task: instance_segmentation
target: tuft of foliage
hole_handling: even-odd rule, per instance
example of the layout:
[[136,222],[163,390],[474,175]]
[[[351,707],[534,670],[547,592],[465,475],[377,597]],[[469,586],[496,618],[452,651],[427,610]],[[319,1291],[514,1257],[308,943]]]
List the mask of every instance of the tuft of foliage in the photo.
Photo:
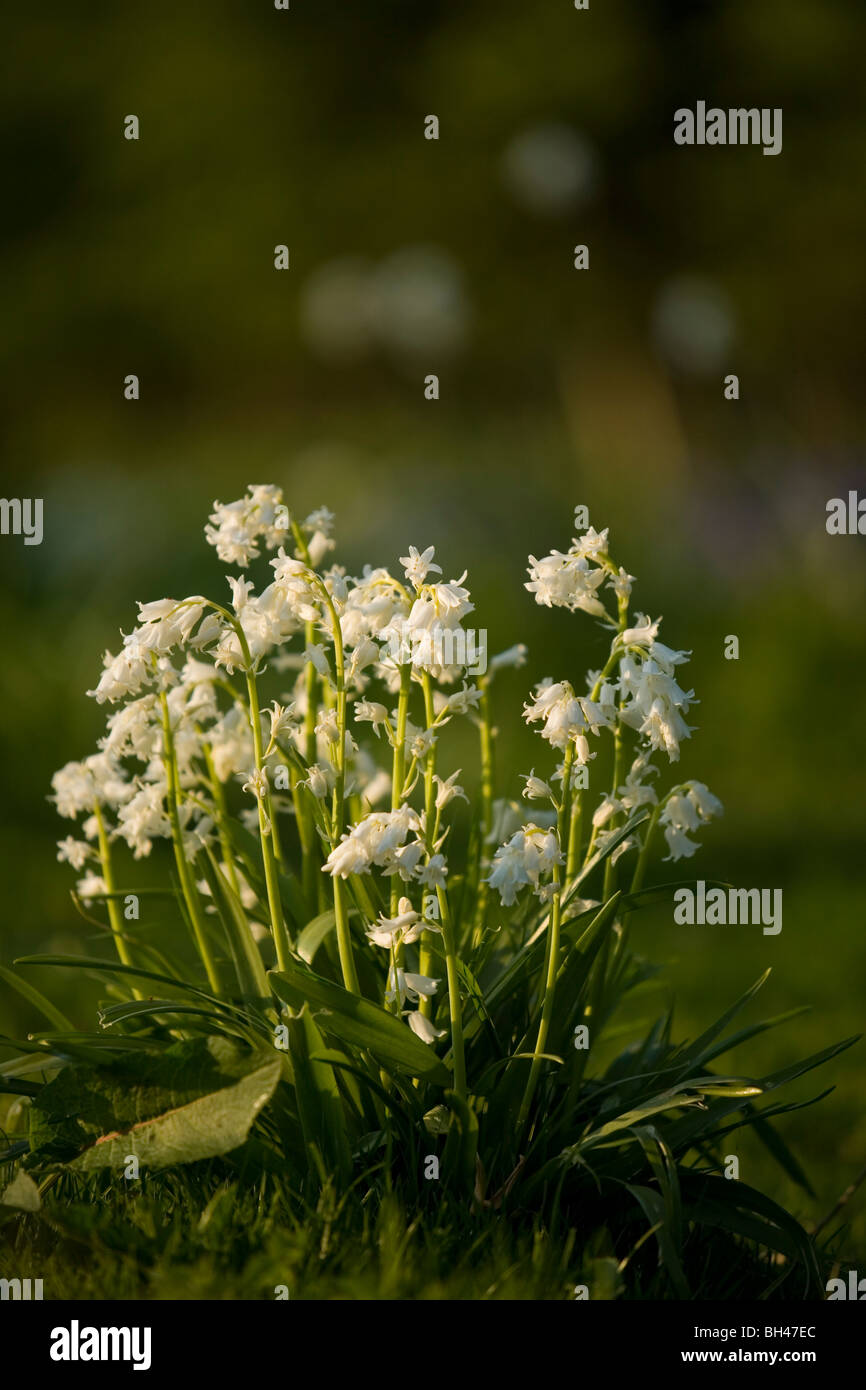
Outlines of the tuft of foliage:
[[[775,1093],[852,1045],[850,1038],[769,1075],[732,1074],[720,1059],[784,1018],[732,1027],[767,977],[763,976],[694,1041],[675,1041],[669,1012],[639,1035],[616,1017],[656,973],[629,945],[634,916],[694,882],[644,883],[659,827],[675,860],[695,852],[687,834],[722,808],[701,783],[681,782],[660,795],[649,784],[654,751],[678,757],[689,699],[672,674],[687,657],[657,642],[658,623],[628,619],[631,578],[608,557],[606,533],[593,532],[530,568],[537,601],[589,612],[612,634],[609,658],[581,698],[568,682],[541,682],[524,713],[561,758],[548,783],[530,774],[525,792],[551,809],[516,829],[513,804],[495,801],[490,681],[503,660],[452,696],[437,690],[469,670],[407,640],[413,621],[430,632],[429,611],[464,617],[471,607],[461,586],[427,583],[433,549],[403,559],[413,595],[383,569],[350,582],[340,570],[319,575],[310,550],[326,551],[320,514],[292,527],[296,556],[278,555],[275,586],[255,600],[246,581],[231,579],[235,613],[200,598],[144,605],[139,628],[96,687],[109,699],[127,698],[95,758],[65,767],[54,783],[63,814],[88,813],[83,840],[61,843],[71,863],[99,855],[101,875],[78,884],[78,905],[102,903],[118,957],[30,955],[16,964],[85,972],[105,987],[94,1029],[77,1029],[25,975],[2,968],[2,978],[44,1016],[48,1029],[3,1042],[18,1055],[0,1066],[0,1091],[15,1097],[1,1161],[0,1212],[18,1223],[16,1240],[41,1244],[63,1289],[62,1259],[81,1246],[120,1296],[263,1296],[280,1284],[298,1296],[567,1297],[580,1284],[594,1297],[819,1297],[824,1258],[795,1218],[767,1195],[723,1173],[731,1133],[750,1126],[788,1177],[808,1191],[808,1180],[772,1121],[812,1101],[784,1102]],[[182,931],[168,947],[120,912],[140,895],[120,886],[117,842],[149,854],[152,837],[171,840],[176,870],[165,893]],[[477,721],[482,789],[462,843],[441,813],[463,791],[434,770],[444,725],[460,714]],[[254,489],[246,500],[214,513],[209,538],[240,564],[279,539],[279,499]],[[391,812],[372,812],[363,781],[346,720],[353,707],[357,721],[384,727],[392,748]],[[292,704],[261,713],[259,685],[297,632],[305,642]],[[592,819],[582,813],[594,738],[609,737],[608,779]],[[369,664],[398,705],[392,713],[369,700]],[[242,779],[256,801],[252,813],[232,804]],[[617,594],[616,617],[597,598],[603,582]],[[409,718],[415,693],[425,709],[423,729]],[[179,671],[171,656],[188,645],[195,653]],[[240,669],[247,696],[228,678]]]

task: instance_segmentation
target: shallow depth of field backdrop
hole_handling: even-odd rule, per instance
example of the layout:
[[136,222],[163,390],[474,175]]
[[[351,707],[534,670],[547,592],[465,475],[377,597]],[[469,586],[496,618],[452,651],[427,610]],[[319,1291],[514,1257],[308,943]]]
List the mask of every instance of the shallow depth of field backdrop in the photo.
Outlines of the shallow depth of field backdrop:
[[[21,952],[80,949],[87,928],[71,907],[69,869],[54,862],[55,840],[68,831],[45,799],[53,769],[90,751],[104,715],[84,694],[141,599],[215,590],[219,567],[201,532],[212,499],[231,500],[250,482],[279,482],[301,514],[322,503],[337,511],[338,559],[353,571],[433,543],[448,578],[464,570],[493,651],[530,639],[530,665],[498,684],[500,794],[515,796],[537,750],[518,718],[529,685],[546,675],[578,677],[593,660],[591,626],[537,608],[522,587],[527,553],[568,546],[574,504],[587,503],[595,526],[611,525],[616,555],[639,579],[635,605],[666,616],[667,641],[692,650],[700,739],[689,767],[724,800],[727,816],[704,836],[695,875],[784,890],[783,933],[769,938],[753,927],[677,927],[665,908],[642,918],[640,948],[669,967],[662,990],[677,992],[680,1032],[693,1034],[772,964],[756,1017],[811,1003],[812,1014],[750,1045],[750,1063],[767,1070],[861,1029],[866,995],[863,883],[864,539],[825,534],[826,500],[866,486],[862,449],[866,125],[861,110],[866,9],[854,0],[693,3],[647,0],[575,11],[570,0],[373,0],[365,6],[294,0],[288,13],[261,2],[21,6],[4,24],[8,63],[2,94],[3,495],[45,498],[44,544],[1,537],[2,962]],[[866,1160],[866,1044],[799,1084],[801,1097],[837,1083],[828,1101],[779,1122],[818,1190],[814,1204],[787,1186],[751,1139],[740,1140],[741,1174],[810,1220],[824,1213]],[[695,103],[783,108],[783,150],[675,147],[672,112]],[[22,1001],[0,994],[0,1032],[32,1026]],[[853,1202],[851,1255],[866,1248],[866,1198]],[[87,991],[64,1002],[83,1025],[94,996]],[[740,401],[722,397],[727,373],[740,376]],[[124,400],[126,374],[140,376],[141,400]],[[740,636],[740,661],[723,659],[726,635]],[[573,269],[575,244],[589,246],[590,270]],[[424,400],[426,374],[439,375],[441,399]],[[290,270],[274,270],[276,244],[289,245]],[[139,116],[140,140],[123,139],[126,115]],[[440,118],[440,140],[424,140],[427,115]],[[59,971],[50,990],[72,988]]]

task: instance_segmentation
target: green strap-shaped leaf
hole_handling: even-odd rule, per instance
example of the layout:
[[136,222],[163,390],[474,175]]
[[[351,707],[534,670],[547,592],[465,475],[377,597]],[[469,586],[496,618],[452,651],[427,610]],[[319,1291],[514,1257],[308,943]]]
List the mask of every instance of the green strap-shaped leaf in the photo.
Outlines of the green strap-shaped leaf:
[[453,1113],[442,1159],[443,1176],[446,1183],[452,1183],[463,1192],[471,1192],[475,1184],[476,1170],[476,1157],[478,1146],[478,1120],[472,1107],[454,1091],[446,1091],[444,1098]]
[[326,1172],[345,1180],[351,1173],[351,1157],[346,1131],[343,1102],[332,1066],[320,1058],[324,1048],[321,1034],[307,1005],[288,1021],[289,1040],[298,1108],[312,1175],[316,1176],[319,1169],[318,1159],[323,1160]]
[[805,1295],[820,1286],[820,1270],[814,1248],[806,1232],[797,1220],[769,1197],[741,1181],[732,1182],[713,1175],[686,1173],[680,1170],[681,1193],[687,1219],[728,1230],[802,1263],[806,1278]]
[[239,899],[219,868],[211,850],[206,847],[202,862],[212,899],[224,928],[233,960],[240,990],[246,996],[267,997],[269,992],[266,973],[258,947],[253,937],[248,918]]
[[687,1300],[691,1295],[682,1264],[683,1215],[677,1166],[670,1151],[655,1126],[637,1126],[634,1131],[643,1149],[659,1187],[659,1193],[642,1185],[630,1186],[629,1189],[639,1202],[652,1225],[657,1227],[656,1234],[661,1260],[671,1280],[677,1297]]
[[321,1030],[361,1049],[366,1049],[398,1070],[439,1085],[451,1085],[451,1075],[432,1048],[425,1043],[401,1020],[380,1006],[353,994],[320,976],[301,963],[293,961],[285,971],[271,971],[269,977],[275,993],[295,1009],[300,1010],[305,1002],[310,1004]]
[[692,1107],[703,1104],[701,1096],[689,1091],[685,1083],[639,1103],[636,1107],[610,1120],[591,1132],[567,1150],[563,1150],[563,1156],[570,1154],[574,1156],[612,1136],[625,1130],[629,1130],[652,1116],[685,1107]]
[[672,1060],[672,1065],[685,1072],[691,1067],[702,1064],[703,1056],[728,1025],[751,1000],[764,985],[772,971],[768,968],[750,988],[731,1006],[724,1012],[722,1016],[691,1044],[683,1049]]
[[38,1010],[56,1028],[62,1031],[70,1031],[74,1028],[70,1020],[59,1010],[35,987],[4,966],[0,966],[0,977]]
[[310,920],[299,935],[297,943],[297,952],[307,964],[312,965],[316,954],[319,948],[328,935],[335,930],[336,918],[334,910],[331,909],[322,913]]

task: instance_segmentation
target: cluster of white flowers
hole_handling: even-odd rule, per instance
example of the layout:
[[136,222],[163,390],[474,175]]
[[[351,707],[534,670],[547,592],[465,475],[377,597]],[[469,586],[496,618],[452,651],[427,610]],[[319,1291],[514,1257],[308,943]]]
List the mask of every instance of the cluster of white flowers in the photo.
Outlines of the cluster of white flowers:
[[491,886],[499,892],[503,905],[513,905],[519,890],[526,885],[531,885],[536,894],[544,901],[551,896],[551,886],[542,882],[542,877],[550,872],[556,864],[562,864],[563,858],[555,830],[529,823],[515,832],[507,842],[499,847],[494,856],[489,882]]
[[570,683],[566,681],[555,683],[548,678],[535,687],[533,702],[524,706],[524,716],[528,722],[544,721],[541,735],[552,747],[564,751],[572,742],[578,764],[584,765],[596,755],[590,749],[587,733],[598,735],[601,728],[613,728],[616,722],[615,687],[605,681],[596,701],[587,696],[576,696]]
[[392,956],[385,994],[386,1002],[397,1007],[415,1033],[429,1044],[444,1035],[444,1030],[437,1030],[428,1018],[419,1011],[404,1009],[406,1002],[418,1003],[421,998],[430,999],[437,992],[440,981],[425,975],[408,971],[395,964],[398,951],[404,946],[417,942],[424,931],[440,931],[439,923],[424,918],[413,908],[410,900],[404,897],[399,899],[395,917],[382,914],[374,925],[367,927],[366,936],[376,946],[388,950]]
[[665,751],[672,762],[679,759],[681,741],[690,736],[692,730],[682,717],[694,700],[694,691],[683,691],[674,676],[676,667],[687,662],[690,652],[675,651],[656,640],[660,619],[652,622],[642,614],[638,626],[623,631],[616,647],[624,652],[619,662],[618,688],[625,702],[622,711],[622,719],[648,741],[651,749]]
[[[289,556],[283,548],[292,524],[279,487],[251,486],[243,498],[228,504],[216,503],[205,534],[223,561],[245,567],[265,549],[275,550],[273,582],[257,595],[247,579],[228,575],[233,619],[199,594],[183,600],[168,598],[139,605],[139,621],[116,655],[107,652],[98,686],[89,693],[100,703],[123,704],[109,716],[100,759],[67,766],[53,779],[55,796],[61,815],[91,814],[97,802],[116,813],[110,835],[124,838],[138,857],[149,853],[153,839],[172,834],[165,808],[161,693],[167,692],[170,723],[182,788],[194,789],[200,778],[193,764],[206,740],[216,777],[221,781],[238,774],[248,777],[254,751],[248,711],[240,700],[220,711],[215,692],[223,674],[257,669],[266,657],[279,652],[306,623],[318,624],[327,634],[331,620],[325,597],[326,590],[339,616],[343,639],[352,656],[348,675],[359,691],[366,682],[365,667],[380,661],[383,631],[398,616],[408,617],[411,604],[403,588],[384,570],[366,570],[359,581],[347,581],[340,570],[319,577],[313,570],[331,547],[332,513],[321,507],[300,523],[307,557]],[[364,793],[371,805],[389,792],[391,779],[347,736],[346,794]],[[309,787],[319,796],[327,795],[334,786],[333,709],[318,709],[316,723],[319,759],[309,772]],[[178,807],[182,825],[191,831],[189,849],[194,853],[204,820],[185,798]],[[325,675],[331,675],[323,647],[312,646],[304,654]],[[287,720],[279,731],[301,748],[303,732]],[[303,670],[294,693],[301,719],[306,711]],[[126,759],[145,765],[132,774],[122,766]],[[179,671],[172,659],[179,650],[187,662]],[[95,822],[89,820],[86,835],[96,838]]]
[[[92,697],[111,706],[96,754],[59,769],[51,783],[59,815],[80,822],[80,833],[58,841],[58,858],[83,876],[76,887],[86,902],[106,893],[113,878],[111,847],[119,841],[139,860],[160,840],[173,840],[180,887],[211,985],[215,977],[200,911],[217,912],[211,873],[200,883],[189,868],[206,848],[243,905],[256,941],[272,932],[280,964],[293,949],[279,892],[280,824],[292,825],[304,860],[301,892],[309,912],[321,911],[322,873],[329,875],[345,987],[353,988],[348,893],[365,921],[366,944],[390,952],[384,1000],[428,1044],[443,1036],[431,1020],[437,986],[429,935],[441,930],[449,979],[455,978],[448,897],[447,808],[466,796],[455,772],[437,770],[438,741],[449,721],[466,717],[479,724],[485,763],[483,856],[492,851],[485,883],[510,907],[525,887],[558,913],[563,885],[580,866],[583,831],[590,837],[585,853],[611,851],[607,866],[646,844],[657,823],[663,829],[671,860],[695,853],[694,832],[723,808],[702,783],[687,781],[662,796],[653,785],[656,752],[678,760],[694,692],[681,687],[676,673],[690,656],[659,641],[659,623],[641,615],[629,626],[628,610],[634,578],[610,559],[607,532],[590,528],[564,552],[530,560],[528,589],[540,605],[588,613],[612,635],[609,657],[580,694],[569,680],[544,679],[534,687],[522,713],[556,755],[548,774],[526,776],[523,797],[542,804],[529,823],[519,802],[491,799],[489,682],[497,671],[526,663],[522,643],[492,658],[480,678],[473,632],[463,624],[475,610],[463,575],[445,581],[433,547],[407,549],[398,572],[366,566],[357,578],[325,560],[333,548],[333,516],[324,508],[293,520],[278,487],[256,485],[235,502],[215,504],[204,533],[222,561],[244,570],[267,551],[272,579],[259,591],[247,575],[227,574],[229,596],[216,603],[199,595],[140,604],[137,622],[116,655],[108,654]],[[606,741],[614,751],[614,774],[591,814],[580,820],[577,808]],[[235,816],[259,839],[264,874],[259,883],[246,858],[232,860],[228,816]],[[292,675],[269,707],[261,708],[257,681],[267,672]],[[641,808],[651,809],[642,833],[624,825]],[[385,751],[392,766],[387,771],[373,754]],[[227,782],[241,809],[227,805]]]
[[389,630],[392,623],[406,617],[410,607],[410,599],[402,585],[383,567],[373,568],[367,565],[359,577],[350,582],[340,605],[340,627],[344,645],[351,654],[350,672],[357,689],[363,690],[370,679],[362,674],[381,659],[386,638],[382,635]]
[[198,595],[184,600],[164,599],[140,605],[139,623],[132,633],[123,636],[123,644],[116,656],[106,650],[103,660],[104,669],[96,688],[88,693],[100,703],[107,701],[113,703],[135,695],[147,687],[162,688],[173,682],[170,654],[177,647],[199,652],[219,638],[221,622],[215,613],[206,613],[207,601]]
[[603,618],[607,612],[597,592],[609,575],[606,567],[597,563],[600,557],[607,557],[608,530],[599,533],[591,526],[581,537],[575,539],[567,552],[553,551],[541,561],[530,555],[529,581],[525,586],[535,597],[537,603],[549,607],[564,607],[572,611],[580,610]]
[[[578,694],[568,680],[543,679],[533,690],[523,716],[562,757],[548,781],[532,772],[525,779],[524,798],[560,806],[551,783],[563,782],[567,762],[572,767],[569,794],[587,787],[588,764],[598,756],[590,741],[606,730],[623,740],[626,728],[634,731],[639,742],[625,781],[603,794],[591,818],[591,848],[603,852],[612,842],[611,864],[641,844],[638,836],[621,837],[621,827],[632,813],[644,806],[658,806],[659,798],[649,781],[658,771],[650,760],[660,750],[673,762],[679,759],[681,742],[693,733],[684,716],[695,701],[694,690],[684,690],[676,678],[676,669],[687,661],[690,653],[669,648],[658,639],[660,622],[641,615],[629,626],[627,615],[634,577],[613,563],[608,550],[608,531],[590,527],[564,552],[554,550],[540,560],[530,556],[528,589],[540,605],[589,613],[614,633],[605,670],[589,672],[586,695]],[[539,864],[536,854],[537,827],[524,826],[496,851],[488,883],[499,891],[503,905],[512,905],[520,888],[529,883],[541,897],[550,896],[554,888],[543,877],[560,860],[553,856]],[[699,783],[690,783],[681,793],[670,793],[657,813],[674,860],[692,854],[697,846],[686,834],[722,810],[721,803]],[[611,589],[616,601],[616,615],[604,605],[603,590]],[[561,857],[562,849],[553,830],[546,832]]]
[[[429,672],[437,681],[453,683],[474,659],[473,637],[462,627],[462,620],[475,608],[463,583],[465,573],[458,580],[429,584],[421,582],[407,615],[395,614],[380,634],[380,640],[386,644],[392,661],[397,665],[411,664],[416,670]],[[419,558],[413,561],[406,560],[407,575],[413,573],[418,577],[430,569],[430,561]],[[433,552],[432,545],[423,554],[428,558]]]
[[[207,542],[214,546],[221,561],[244,568],[261,553],[260,543],[272,551],[285,541],[292,522],[280,488],[272,485],[250,485],[244,497],[227,504],[216,502],[205,531]],[[305,519],[303,527],[308,534],[307,545],[311,563],[317,566],[334,543],[331,538],[334,516],[327,508],[320,508]]]
[[[81,762],[69,763],[52,777],[53,798],[60,816],[74,819],[85,814],[82,830],[88,842],[99,838],[99,815],[108,822],[108,838],[124,840],[137,859],[150,855],[154,839],[171,838],[172,828],[167,809],[168,782],[163,756],[163,712],[158,694],[150,692],[114,709],[107,719],[106,733],[99,742],[100,751]],[[196,792],[202,779],[195,760],[200,757],[204,727],[215,765],[223,779],[249,763],[251,739],[248,721],[244,730],[238,708],[220,716],[213,685],[218,673],[208,663],[189,658],[180,672],[167,657],[160,659],[159,680],[171,728],[181,791]],[[199,799],[183,798],[176,808],[186,856],[192,858],[212,838],[213,817]]]
[[692,856],[699,847],[695,841],[689,840],[687,832],[694,832],[703,824],[723,813],[723,806],[719,799],[701,782],[692,781],[683,785],[668,796],[663,806],[660,816],[669,850],[668,858],[674,860]]
[[447,875],[447,866],[444,856],[436,851],[422,863],[426,853],[425,836],[426,830],[425,817],[406,804],[391,812],[371,812],[346,833],[327,858],[325,868],[330,875],[346,879],[355,874],[368,874],[375,866],[386,876],[397,875],[405,882],[412,880],[432,888],[444,885]]
[[[356,579],[337,566],[321,568],[332,546],[333,516],[325,507],[294,520],[278,487],[254,485],[237,501],[215,504],[204,533],[223,563],[243,569],[266,556],[273,576],[261,590],[246,573],[226,575],[229,594],[219,603],[198,595],[139,604],[138,620],[117,654],[108,653],[92,697],[111,706],[97,753],[54,774],[53,797],[61,816],[81,821],[81,831],[58,842],[58,858],[79,873],[78,894],[91,898],[107,892],[112,845],[124,843],[135,858],[148,856],[157,840],[173,841],[188,912],[196,918],[195,893],[202,895],[207,913],[216,911],[208,883],[182,871],[207,846],[225,857],[224,816],[233,815],[262,840],[262,859],[281,853],[278,814],[310,818],[305,854],[325,840],[320,866],[336,884],[377,871],[384,881],[411,883],[425,901],[448,883],[441,814],[458,798],[466,799],[455,771],[446,776],[435,771],[436,745],[446,724],[459,716],[476,716],[483,690],[465,678],[475,652],[463,622],[474,609],[464,578],[444,582],[432,548],[409,547],[400,578],[383,567],[365,567]],[[392,886],[391,918],[382,916],[368,931],[369,941],[396,949],[385,999],[402,1012],[406,1003],[432,999],[437,982],[407,966],[403,953],[435,924],[423,922],[405,897],[395,916]],[[242,897],[260,938],[264,904],[235,862],[227,881]],[[268,670],[294,673],[293,686],[261,710],[256,682]],[[392,775],[361,742],[365,731],[382,746],[382,732],[404,784],[392,788]],[[412,721],[405,683],[408,671],[413,689],[425,682],[424,723]],[[411,1026],[429,1042],[438,1035],[424,1010],[410,1013]],[[493,669],[524,662],[526,648],[516,647],[493,660]],[[247,797],[229,809],[221,788],[230,781]],[[268,907],[276,941],[281,907],[274,900],[270,874]],[[411,806],[413,789],[423,784],[424,810]],[[392,810],[375,809],[387,797]],[[343,831],[350,810],[355,821]]]

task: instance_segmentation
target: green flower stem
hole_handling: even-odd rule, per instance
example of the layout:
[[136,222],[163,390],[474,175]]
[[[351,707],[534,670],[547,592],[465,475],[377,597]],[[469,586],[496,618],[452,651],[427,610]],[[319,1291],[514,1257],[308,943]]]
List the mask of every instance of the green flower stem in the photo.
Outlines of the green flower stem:
[[[262,797],[257,795],[260,838],[269,909],[279,968],[285,968],[291,953],[291,944],[285,922],[279,888],[277,864],[273,838],[274,820],[269,793]],[[249,721],[253,737],[256,771],[264,777],[267,785],[261,727],[261,714],[254,665],[244,629],[238,617],[229,613],[218,605],[212,604],[222,614],[235,630],[242,652],[247,685]]]
[[217,995],[221,992],[221,984],[207,937],[206,926],[199,896],[184,850],[179,814],[179,807],[181,796],[179,775],[166,692],[161,690],[160,697],[162,713],[163,743],[163,758],[166,774],[168,811],[178,875],[198,951],[204,966],[211,990]]
[[[284,970],[289,962],[291,954],[291,943],[285,921],[279,887],[278,870],[272,839],[273,819],[268,810],[268,797],[257,796],[261,848],[269,910],[279,969]],[[253,735],[256,770],[265,775],[260,710],[256,681],[245,636],[242,641],[247,669],[247,679],[251,726]]]
[[293,764],[290,768],[290,784],[302,862],[302,879],[305,899],[309,910],[314,911],[317,898],[318,879],[315,852],[315,833],[313,824],[309,815],[309,809],[300,784],[301,778],[296,768]]
[[369,891],[362,875],[351,875],[348,881],[351,885],[352,891],[361,914],[371,923],[377,919],[377,911]]
[[281,867],[283,863],[283,856],[278,822],[271,795],[268,791],[265,798],[265,807],[271,831],[271,838],[274,857],[277,865]]
[[[295,776],[292,780],[293,795],[303,862],[302,872],[305,895],[311,905],[321,898],[321,878],[317,871],[319,867],[318,845],[313,818],[305,799],[295,789]],[[312,662],[308,660],[305,671],[304,758],[308,768],[317,763],[318,753],[316,727],[318,712],[318,674]],[[292,519],[291,528],[296,547],[296,554],[309,569],[313,570],[308,544],[298,523]],[[315,623],[310,619],[305,625],[305,644],[308,649],[315,643]]]
[[479,878],[475,918],[473,926],[473,946],[477,947],[482,939],[486,922],[490,891],[489,885],[483,875],[487,845],[493,829],[493,798],[494,778],[493,755],[493,734],[488,680],[483,680],[478,683],[481,694],[479,705],[480,758],[481,772],[481,798],[482,802],[480,840],[478,851],[478,874]]
[[[308,661],[305,673],[305,683],[306,705],[304,723],[304,756],[309,767],[317,761],[317,742],[315,728],[317,721],[318,702],[317,697],[317,673],[312,661]],[[293,519],[291,523],[292,533],[295,541],[298,558],[315,574],[307,542],[299,525]],[[305,623],[305,643],[308,649],[315,643],[315,623],[311,620]]]
[[594,702],[598,699],[602,686],[615,667],[618,663],[623,654],[623,648],[615,646],[608,659],[604,667],[600,673],[593,687],[589,698]]
[[[321,881],[319,873],[320,861],[314,823],[305,798],[299,797],[296,809],[303,856],[303,880],[306,892],[311,902],[317,899]],[[305,674],[304,748],[304,758],[308,767],[312,767],[317,761],[318,754],[316,728],[318,709],[318,678],[315,666],[311,661],[307,663]],[[314,623],[308,622],[305,627],[305,642],[308,648],[314,643],[315,637]]]
[[481,695],[479,704],[480,726],[481,768],[482,825],[486,837],[493,831],[493,789],[494,785],[493,740],[489,686],[488,680],[482,680],[479,684]]
[[[618,720],[614,733],[614,754],[611,795],[615,797],[617,789],[621,780],[624,745],[622,725]],[[610,854],[605,862],[603,886],[603,901],[607,900],[612,894],[615,888],[615,880],[616,870]],[[612,819],[611,829],[618,818],[616,814]]]
[[361,993],[352,949],[349,925],[345,881],[336,874],[333,879],[334,891],[334,903],[338,949],[344,985],[348,991],[357,995]]
[[386,977],[385,992],[385,996],[383,1003],[385,1008],[391,1010],[399,1017],[400,1015],[400,1001],[398,983],[398,978],[397,949],[392,938],[390,949],[390,973],[393,977],[394,988],[395,992],[395,998],[393,1002],[389,1004],[387,997],[388,989],[388,977]]
[[449,996],[449,1008],[453,1064],[454,1090],[459,1097],[466,1099],[466,1075],[458,965],[453,926],[446,891],[440,887],[437,891],[440,912],[441,926],[446,962],[446,973]]
[[[442,937],[446,962],[446,975],[449,997],[449,1010],[455,1091],[462,1099],[466,1098],[466,1076],[458,963],[455,935],[446,890],[440,886],[437,890]],[[425,803],[426,853],[428,862],[434,852],[439,825],[439,818],[435,811],[435,746],[428,751],[425,768]],[[433,700],[433,685],[430,675],[425,670],[422,674],[422,687],[424,695],[426,728],[430,730],[436,723]],[[420,940],[419,970],[422,975],[429,975],[433,967],[433,956],[429,946],[430,932],[424,931]],[[422,995],[418,1010],[425,1016],[430,1017],[432,1013],[432,1000]]]
[[[426,860],[428,864],[433,854],[438,825],[435,815],[435,789],[434,780],[436,760],[435,744],[427,753],[425,764],[424,786],[425,794],[425,828]],[[431,947],[431,933],[425,929],[419,939],[419,972],[430,977],[434,959]],[[435,722],[432,680],[426,670],[422,675],[422,687],[424,696],[426,729],[432,728]],[[433,997],[422,995],[419,1004],[419,1011],[424,1017],[433,1018]],[[422,912],[427,893],[422,891]]]
[[321,870],[320,836],[333,847],[333,827],[330,814],[312,792],[302,786],[308,772],[308,766],[303,757],[290,741],[286,747],[277,742],[276,746],[286,759],[290,769],[291,789],[295,809],[299,840],[303,862],[303,885],[311,913],[326,911],[327,897]]
[[[611,796],[615,798],[621,781],[623,772],[624,736],[621,714],[625,702],[620,700],[620,714],[614,732],[614,755],[612,779]],[[603,900],[606,901],[614,892],[616,884],[616,869],[610,855],[605,864],[603,887]],[[618,639],[628,626],[628,598],[622,595],[618,595]],[[614,825],[618,818],[615,814],[613,818]]]
[[[425,821],[427,832],[427,853],[429,858],[433,851],[433,825],[435,806],[435,789],[434,782],[436,763],[436,748],[435,743],[429,749],[425,757],[424,780],[425,802]],[[434,708],[432,679],[427,671],[422,671],[422,686],[425,710],[425,728],[428,732],[436,725],[436,719]]]
[[[518,1116],[518,1130],[522,1129],[528,1118],[532,1100],[539,1076],[551,1020],[555,996],[556,979],[559,966],[559,951],[562,903],[561,898],[562,881],[559,862],[553,868],[554,893],[548,931],[548,946],[546,960],[546,976],[541,1018],[529,1076]],[[563,769],[563,794],[558,820],[558,838],[561,851],[569,824],[570,808],[571,773],[574,759],[574,743],[569,741],[565,754]]]
[[222,853],[223,863],[226,869],[231,887],[239,899],[241,895],[240,885],[237,875],[232,844],[227,830],[228,816],[224,790],[216,774],[210,745],[203,740],[202,745],[211,793],[217,810],[217,827]]
[[[394,739],[392,777],[391,810],[396,811],[401,806],[406,773],[405,756],[405,749],[409,701],[411,689],[411,664],[400,666],[400,686],[398,699],[397,722]],[[392,917],[397,914],[400,892],[397,876],[393,875],[391,883],[390,892],[390,912]],[[432,788],[432,771],[430,776]]]
[[[304,749],[304,756],[309,767],[317,761],[317,743],[316,728],[318,708],[317,688],[318,682],[318,674],[312,661],[308,661],[305,673]],[[315,629],[312,621],[305,624],[305,645],[310,648],[315,642]]]
[[654,808],[647,825],[643,843],[634,872],[629,893],[633,894],[640,890],[643,884],[649,859],[649,854],[654,833],[658,824],[660,815],[669,796],[673,794],[674,788]]
[[[343,641],[339,619],[330,593],[319,575],[311,569],[311,574],[319,587],[330,615],[334,650],[336,681],[336,707],[338,747],[332,810],[333,844],[339,844],[345,829],[346,736],[347,722],[347,698]],[[344,984],[351,993],[361,994],[352,948],[345,881],[334,874],[333,883],[337,944]]]
[[570,885],[576,875],[580,852],[580,847],[582,823],[582,810],[583,798],[579,791],[572,803],[569,820],[569,829],[566,872],[566,884]]
[[[109,894],[114,894],[116,889],[110,845],[101,809],[97,801],[94,805],[94,815],[97,823],[99,851],[103,878]],[[106,899],[110,926],[120,961],[127,966],[134,965],[125,936],[123,919],[117,898],[111,897]],[[135,998],[140,999],[143,995],[135,988],[133,992]]]
[[[593,702],[597,700],[603,684],[623,655],[623,649],[615,644],[614,648],[598,677],[591,691],[590,698]],[[582,863],[583,868],[592,857],[598,834],[598,827],[593,825],[586,850]],[[617,635],[624,630],[623,621],[622,605],[620,605],[620,626]],[[615,733],[619,735],[621,730],[621,726],[618,722]],[[614,789],[617,784],[617,775],[614,771]],[[615,763],[616,761],[616,744],[615,746]]]

